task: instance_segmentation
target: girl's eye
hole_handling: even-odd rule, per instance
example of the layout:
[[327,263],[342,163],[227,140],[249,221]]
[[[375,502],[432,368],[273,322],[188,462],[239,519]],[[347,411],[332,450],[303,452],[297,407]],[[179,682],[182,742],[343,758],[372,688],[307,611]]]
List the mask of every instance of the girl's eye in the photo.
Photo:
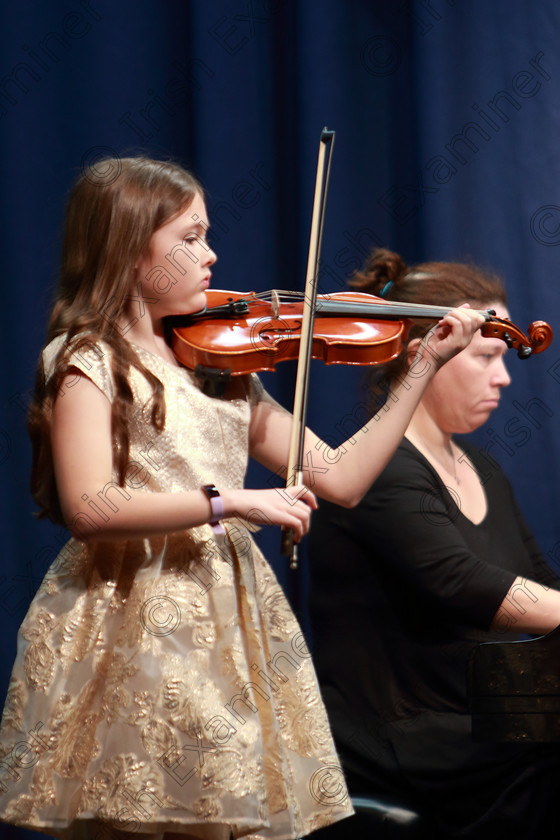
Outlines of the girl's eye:
[[195,233],[191,233],[186,235],[183,239],[184,242],[193,243],[199,242],[205,244],[207,241],[206,237]]

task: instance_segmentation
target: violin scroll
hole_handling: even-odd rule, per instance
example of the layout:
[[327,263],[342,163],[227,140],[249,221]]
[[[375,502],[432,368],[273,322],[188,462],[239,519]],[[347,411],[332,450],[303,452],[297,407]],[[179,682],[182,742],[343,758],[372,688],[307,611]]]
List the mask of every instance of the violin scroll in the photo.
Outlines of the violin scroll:
[[507,319],[498,318],[493,316],[481,326],[481,334],[486,337],[495,337],[504,341],[508,347],[517,350],[518,357],[522,359],[527,358],[534,353],[539,353],[547,349],[553,339],[553,331],[549,324],[543,321],[535,321],[528,326],[528,335]]
[[538,353],[547,349],[553,338],[553,331],[549,324],[543,321],[534,321],[528,328],[528,332],[533,352]]

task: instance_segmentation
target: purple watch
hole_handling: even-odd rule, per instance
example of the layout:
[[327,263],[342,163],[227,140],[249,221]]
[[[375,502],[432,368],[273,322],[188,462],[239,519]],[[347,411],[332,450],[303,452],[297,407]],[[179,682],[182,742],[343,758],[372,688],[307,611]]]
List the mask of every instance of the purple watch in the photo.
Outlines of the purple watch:
[[215,533],[225,533],[225,528],[220,524],[220,520],[223,516],[224,512],[224,507],[223,500],[218,490],[214,484],[210,484],[200,487],[209,500],[212,514],[209,523]]

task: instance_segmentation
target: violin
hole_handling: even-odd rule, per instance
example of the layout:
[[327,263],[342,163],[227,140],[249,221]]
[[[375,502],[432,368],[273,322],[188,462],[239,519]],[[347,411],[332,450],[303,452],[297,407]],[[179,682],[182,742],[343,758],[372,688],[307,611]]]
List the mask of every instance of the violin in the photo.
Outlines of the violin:
[[[207,290],[207,308],[197,313],[173,319],[171,327],[171,345],[178,360],[191,370],[204,369],[236,375],[274,370],[278,362],[297,358],[299,354],[304,303],[304,293],[274,290],[261,293],[244,293],[222,290]],[[418,320],[436,322],[454,307],[409,304],[385,300],[366,293],[348,291],[316,296],[311,356],[328,364],[369,365],[385,364],[398,356],[412,324]],[[496,317],[492,310],[481,313],[487,318],[481,329],[482,336],[500,338],[522,358],[541,352],[550,345],[553,335],[551,327],[545,321],[535,321],[529,326],[526,334],[509,320]]]

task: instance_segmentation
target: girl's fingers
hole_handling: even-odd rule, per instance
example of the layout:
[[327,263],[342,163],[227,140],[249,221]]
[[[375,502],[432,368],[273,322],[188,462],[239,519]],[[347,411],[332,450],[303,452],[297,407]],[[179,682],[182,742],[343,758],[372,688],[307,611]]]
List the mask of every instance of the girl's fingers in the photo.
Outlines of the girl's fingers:
[[[286,488],[279,488],[260,491],[248,490],[234,491],[237,498],[232,506],[236,515],[246,518],[250,515],[251,521],[269,525],[274,524],[293,529],[299,540],[308,532],[312,510],[318,508],[318,502],[314,494],[303,485],[296,485]],[[223,497],[227,498],[228,491],[224,491]]]
[[[424,341],[442,355],[442,362],[459,352],[467,346],[475,333],[485,321],[484,315],[466,306],[449,311],[434,329],[428,333]],[[432,344],[433,337],[437,343]]]
[[469,308],[469,304],[465,304],[451,311],[441,320],[444,322],[460,324],[462,328],[467,330],[473,334],[486,320],[483,314]]
[[[297,499],[287,512],[288,516],[287,526],[293,530],[298,542],[308,532],[310,523],[312,509],[318,507],[316,498],[312,493],[302,486],[289,488],[294,491],[293,498]],[[303,495],[299,495],[303,489]]]
[[286,492],[293,498],[303,502],[313,509],[317,509],[318,505],[317,499],[314,493],[305,486],[300,484],[292,487],[286,488]]

